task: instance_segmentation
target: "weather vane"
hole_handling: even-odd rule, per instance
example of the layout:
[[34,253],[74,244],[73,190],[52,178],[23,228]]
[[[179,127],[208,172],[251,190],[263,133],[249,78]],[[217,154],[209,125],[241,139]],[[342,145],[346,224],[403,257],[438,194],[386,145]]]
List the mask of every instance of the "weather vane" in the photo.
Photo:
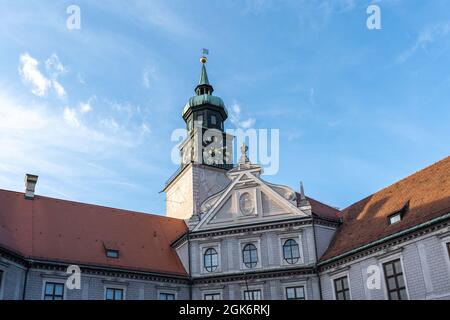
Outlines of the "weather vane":
[[209,55],[209,50],[205,48],[203,48],[202,51],[202,56],[200,60],[202,64],[205,64],[207,61],[207,57],[205,56]]

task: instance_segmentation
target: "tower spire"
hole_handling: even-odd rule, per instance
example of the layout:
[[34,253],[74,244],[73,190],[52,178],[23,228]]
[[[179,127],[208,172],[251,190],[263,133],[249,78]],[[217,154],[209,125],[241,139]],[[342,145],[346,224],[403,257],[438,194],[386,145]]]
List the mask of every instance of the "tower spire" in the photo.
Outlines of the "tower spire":
[[210,85],[205,65],[207,61],[208,60],[206,56],[209,52],[207,49],[203,49],[203,54],[201,58],[200,57],[200,61],[202,65],[201,73],[199,83],[196,88],[195,91],[198,96],[206,94],[211,96],[214,90],[212,86]]

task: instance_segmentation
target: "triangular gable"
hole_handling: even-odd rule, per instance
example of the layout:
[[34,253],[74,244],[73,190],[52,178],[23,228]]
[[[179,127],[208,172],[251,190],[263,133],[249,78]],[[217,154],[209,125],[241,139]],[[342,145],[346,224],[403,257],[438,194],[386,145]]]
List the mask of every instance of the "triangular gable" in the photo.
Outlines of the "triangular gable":
[[[291,200],[284,197],[278,192],[274,190],[273,185],[269,186],[266,182],[256,176],[249,170],[243,170],[239,172],[233,172],[232,181],[228,187],[220,193],[213,196],[205,201],[202,207],[208,209],[202,215],[198,224],[194,227],[193,231],[220,227],[222,223],[228,226],[235,224],[262,222],[266,220],[270,220],[283,219],[302,216],[306,217],[310,215],[296,207]],[[249,193],[254,201],[254,206],[255,214],[244,216],[239,207],[239,196],[244,193]],[[281,185],[280,188],[286,188]]]

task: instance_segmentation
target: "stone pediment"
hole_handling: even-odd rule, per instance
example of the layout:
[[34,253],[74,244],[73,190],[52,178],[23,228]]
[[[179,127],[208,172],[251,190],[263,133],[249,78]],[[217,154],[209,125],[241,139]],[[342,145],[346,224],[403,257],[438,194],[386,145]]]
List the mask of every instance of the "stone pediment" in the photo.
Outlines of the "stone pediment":
[[263,222],[267,221],[288,219],[294,217],[308,217],[310,213],[297,207],[297,203],[296,194],[294,190],[286,186],[266,182],[260,177],[262,172],[261,167],[254,165],[247,165],[243,166],[239,166],[229,171],[227,174],[231,181],[227,187],[221,191],[207,198],[201,205],[200,211],[197,222],[193,227],[193,231],[219,228],[225,226],[229,226]]

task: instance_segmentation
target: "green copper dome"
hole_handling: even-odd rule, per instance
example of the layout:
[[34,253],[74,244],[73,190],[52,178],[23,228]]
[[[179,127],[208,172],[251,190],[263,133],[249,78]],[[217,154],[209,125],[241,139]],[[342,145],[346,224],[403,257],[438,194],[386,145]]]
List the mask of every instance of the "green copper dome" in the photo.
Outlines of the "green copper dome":
[[222,99],[219,97],[207,94],[202,94],[204,95],[200,95],[191,97],[184,107],[182,113],[183,117],[184,115],[189,109],[190,108],[194,108],[194,107],[203,105],[208,104],[218,107],[223,108],[224,111],[227,116],[229,114],[228,113],[224,103]]
[[183,118],[186,120],[185,116],[189,116],[189,111],[192,109],[200,109],[204,106],[216,107],[221,114],[224,120],[228,117],[228,113],[226,109],[225,105],[223,101],[220,97],[214,96],[212,94],[214,90],[213,86],[210,84],[207,73],[205,64],[207,60],[207,58],[203,56],[201,59],[202,66],[201,71],[199,82],[195,89],[196,96],[191,97],[184,107],[182,113]]

